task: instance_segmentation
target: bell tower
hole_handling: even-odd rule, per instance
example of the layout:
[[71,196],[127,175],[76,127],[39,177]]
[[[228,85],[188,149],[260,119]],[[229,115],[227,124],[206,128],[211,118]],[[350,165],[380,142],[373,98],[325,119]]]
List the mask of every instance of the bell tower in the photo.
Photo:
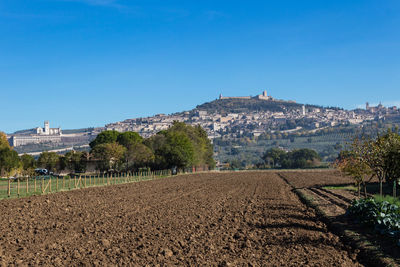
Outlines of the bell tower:
[[45,135],[49,135],[50,134],[50,130],[49,121],[45,121],[44,124],[44,133]]

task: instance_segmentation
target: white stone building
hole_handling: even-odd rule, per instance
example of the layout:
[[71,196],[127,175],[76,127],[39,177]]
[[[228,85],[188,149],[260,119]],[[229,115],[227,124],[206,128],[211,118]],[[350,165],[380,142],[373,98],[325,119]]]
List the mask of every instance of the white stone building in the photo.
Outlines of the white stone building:
[[34,129],[34,134],[15,135],[11,136],[10,140],[10,144],[15,147],[32,144],[49,143],[61,143],[61,139],[62,133],[61,128],[50,128],[49,122],[45,120],[44,124],[44,128],[38,127]]

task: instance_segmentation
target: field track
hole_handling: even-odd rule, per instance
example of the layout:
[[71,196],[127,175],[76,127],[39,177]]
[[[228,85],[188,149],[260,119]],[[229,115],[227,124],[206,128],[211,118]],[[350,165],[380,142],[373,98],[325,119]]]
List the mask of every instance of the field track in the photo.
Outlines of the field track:
[[266,266],[361,266],[354,260],[355,256],[340,242],[339,238],[328,231],[325,224],[318,220],[313,210],[302,204],[286,182],[273,172],[239,172],[237,173],[215,173],[188,175],[158,180],[114,186],[91,188],[29,198],[0,201],[0,253],[2,264],[6,266],[13,264],[22,266],[26,264],[35,265],[74,266],[85,265],[129,265],[134,266],[159,265]]

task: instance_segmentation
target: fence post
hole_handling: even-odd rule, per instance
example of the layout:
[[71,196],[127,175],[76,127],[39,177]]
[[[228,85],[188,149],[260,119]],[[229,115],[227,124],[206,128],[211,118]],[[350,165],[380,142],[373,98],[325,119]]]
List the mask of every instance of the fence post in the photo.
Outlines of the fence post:
[[17,180],[17,195],[19,199],[20,193],[20,182],[18,177]]
[[44,193],[43,188],[44,190],[44,179],[42,176],[42,183],[41,187],[42,195]]
[[58,175],[56,178],[56,191],[60,190],[59,189],[59,186]]
[[37,178],[35,175],[34,180],[34,192],[36,195],[37,188],[36,184],[37,182]]
[[26,194],[30,193],[29,192],[29,188],[28,190],[29,186],[29,177],[27,177],[26,182]]
[[52,185],[51,181],[52,183],[52,178],[50,175],[49,186],[49,191],[51,194]]
[[11,181],[9,177],[8,182],[8,197],[10,197],[11,193]]

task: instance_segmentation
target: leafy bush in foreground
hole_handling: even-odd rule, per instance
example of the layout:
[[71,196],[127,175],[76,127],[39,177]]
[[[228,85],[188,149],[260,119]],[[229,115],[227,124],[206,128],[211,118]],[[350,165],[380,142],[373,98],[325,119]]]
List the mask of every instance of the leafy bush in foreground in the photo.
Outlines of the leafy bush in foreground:
[[398,205],[396,206],[400,207],[400,200],[399,198],[388,195],[381,196],[378,194],[377,194],[372,197],[374,198],[376,202],[381,202],[386,201],[390,203],[391,204]]
[[374,227],[376,231],[382,234],[386,234],[392,237],[400,236],[400,210],[399,206],[390,203],[386,201],[379,202],[371,198],[366,199],[361,199],[353,201],[352,205],[347,209],[347,215],[352,218],[357,222],[366,225]]

